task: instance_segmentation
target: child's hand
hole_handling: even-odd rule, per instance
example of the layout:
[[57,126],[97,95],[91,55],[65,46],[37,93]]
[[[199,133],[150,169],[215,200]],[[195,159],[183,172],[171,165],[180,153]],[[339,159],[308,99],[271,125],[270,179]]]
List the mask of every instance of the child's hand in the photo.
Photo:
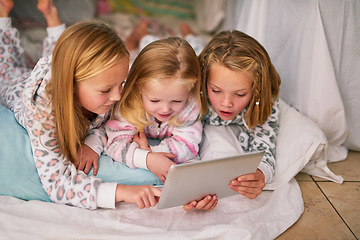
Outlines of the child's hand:
[[177,165],[169,158],[173,158],[177,157],[175,155],[171,153],[157,152],[156,153],[150,152],[147,156],[147,166],[149,170],[159,177],[159,179],[163,182],[165,182],[169,168],[173,165]]
[[265,177],[263,173],[258,169],[257,169],[255,173],[248,174],[241,176],[240,176],[236,179],[231,181],[230,186],[231,189],[241,194],[250,199],[254,199],[262,192],[264,187],[265,187]]
[[90,171],[92,166],[93,166],[93,175],[96,175],[98,170],[98,163],[99,155],[88,146],[84,144],[83,144],[80,149],[79,149],[77,154],[78,156],[78,162],[74,164],[76,166],[78,170],[83,170],[87,175]]
[[133,142],[136,142],[139,146],[139,148],[143,150],[147,150],[151,151],[151,148],[149,146],[148,141],[144,133],[145,132],[140,132],[136,134],[135,134],[133,138]]
[[218,202],[217,196],[216,195],[210,196],[212,195],[208,195],[199,201],[193,201],[185,205],[183,205],[183,209],[186,211],[189,211],[194,209],[195,208],[199,210],[213,210],[216,206]]
[[118,184],[116,189],[116,193],[115,200],[117,202],[122,201],[130,203],[136,203],[137,205],[140,209],[152,207],[156,205],[158,201],[161,194],[161,190],[153,186],[149,185],[122,185]]

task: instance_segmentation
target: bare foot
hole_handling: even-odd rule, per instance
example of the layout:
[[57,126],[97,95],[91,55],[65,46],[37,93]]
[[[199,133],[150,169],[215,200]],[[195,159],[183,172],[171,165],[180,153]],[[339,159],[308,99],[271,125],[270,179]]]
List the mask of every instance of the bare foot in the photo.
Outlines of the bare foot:
[[58,13],[56,8],[54,5],[52,0],[38,0],[37,6],[38,10],[42,12],[47,22],[48,27],[53,27],[61,25],[62,23],[58,15]]
[[140,21],[130,34],[126,39],[125,42],[127,47],[130,51],[138,48],[140,40],[145,36],[148,34],[148,21],[144,19],[145,20]]
[[14,4],[13,0],[0,0],[0,17],[7,17],[9,16],[9,12],[10,12],[14,5]]
[[180,29],[180,33],[183,38],[187,37],[186,36],[191,34],[192,35],[196,35],[195,33],[187,23],[182,23],[179,28]]

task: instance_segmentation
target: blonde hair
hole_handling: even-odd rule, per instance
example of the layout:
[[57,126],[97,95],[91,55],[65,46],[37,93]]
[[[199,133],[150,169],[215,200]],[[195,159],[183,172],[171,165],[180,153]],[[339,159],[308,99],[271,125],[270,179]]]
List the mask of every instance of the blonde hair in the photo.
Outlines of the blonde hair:
[[77,161],[77,150],[84,141],[89,128],[89,121],[84,115],[82,111],[82,107],[78,102],[74,93],[77,82],[83,81],[104,71],[118,63],[122,60],[130,58],[124,42],[120,38],[114,29],[103,22],[98,20],[84,20],[69,27],[65,30],[58,40],[54,49],[53,54],[51,68],[52,72],[50,81],[46,89],[49,93],[51,100],[53,114],[55,118],[56,136],[62,154],[69,160],[73,162]]
[[245,115],[245,119],[249,128],[252,129],[256,126],[264,123],[272,113],[272,105],[278,98],[281,81],[280,77],[272,63],[266,50],[260,43],[250,36],[242,32],[235,30],[231,31],[227,30],[219,33],[207,44],[202,52],[199,56],[201,71],[201,87],[202,95],[201,97],[203,112],[206,112],[211,104],[209,100],[207,91],[208,75],[211,68],[212,64],[217,63],[222,65],[233,71],[251,72],[253,77],[252,92],[252,97],[247,107],[247,111]]
[[[135,125],[138,131],[142,131],[147,126],[151,124],[150,114],[145,111],[143,104],[141,93],[141,89],[146,83],[150,83],[154,81],[159,81],[168,80],[174,77],[188,88],[190,93],[194,98],[199,107],[201,103],[200,96],[200,69],[198,60],[194,51],[188,42],[178,37],[170,37],[170,38],[159,40],[151,43],[144,48],[139,54],[133,63],[123,89],[121,99],[118,106],[121,114],[126,120]],[[178,121],[176,114],[169,120],[169,124],[177,126],[184,123]]]

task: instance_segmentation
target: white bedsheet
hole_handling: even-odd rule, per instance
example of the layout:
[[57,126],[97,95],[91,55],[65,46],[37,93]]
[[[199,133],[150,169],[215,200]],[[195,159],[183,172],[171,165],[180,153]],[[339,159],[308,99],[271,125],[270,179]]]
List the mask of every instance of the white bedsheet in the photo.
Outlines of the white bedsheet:
[[282,186],[273,191],[265,191],[253,201],[239,195],[220,200],[214,211],[198,211],[186,212],[180,207],[162,210],[154,208],[139,210],[134,204],[118,203],[115,210],[101,209],[93,211],[64,205],[37,201],[24,201],[12,197],[0,196],[0,233],[1,239],[87,239],[216,239],[274,239],[297,221],[303,212],[303,201],[300,189],[296,181],[292,179],[289,183]]

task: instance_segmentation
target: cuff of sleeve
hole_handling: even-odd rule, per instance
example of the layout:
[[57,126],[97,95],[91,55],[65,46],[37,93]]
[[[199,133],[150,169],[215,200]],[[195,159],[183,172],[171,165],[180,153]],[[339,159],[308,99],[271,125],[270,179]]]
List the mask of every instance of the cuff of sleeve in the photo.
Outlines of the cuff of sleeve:
[[110,208],[114,209],[115,207],[115,195],[116,191],[117,183],[110,183],[106,182],[108,183],[101,183],[98,188],[97,199],[97,206],[101,208]]
[[58,39],[59,37],[63,32],[66,28],[65,24],[60,25],[55,27],[49,27],[47,28],[47,32],[49,37],[54,37],[54,39]]
[[139,168],[148,169],[146,162],[147,153],[148,155],[149,151],[147,150],[143,150],[139,148],[138,148],[134,150],[133,162],[135,166],[135,167]]
[[11,28],[11,22],[12,24],[11,18],[7,17],[1,17],[0,20],[0,26],[2,29],[6,29]]
[[271,182],[272,180],[272,172],[269,165],[263,162],[259,162],[261,163],[259,164],[258,169],[260,169],[263,173],[265,177],[265,184],[267,184]]
[[86,137],[84,144],[85,144],[98,154],[100,156],[103,150],[99,145],[97,141],[97,137],[93,138],[91,136],[87,136],[89,137]]

